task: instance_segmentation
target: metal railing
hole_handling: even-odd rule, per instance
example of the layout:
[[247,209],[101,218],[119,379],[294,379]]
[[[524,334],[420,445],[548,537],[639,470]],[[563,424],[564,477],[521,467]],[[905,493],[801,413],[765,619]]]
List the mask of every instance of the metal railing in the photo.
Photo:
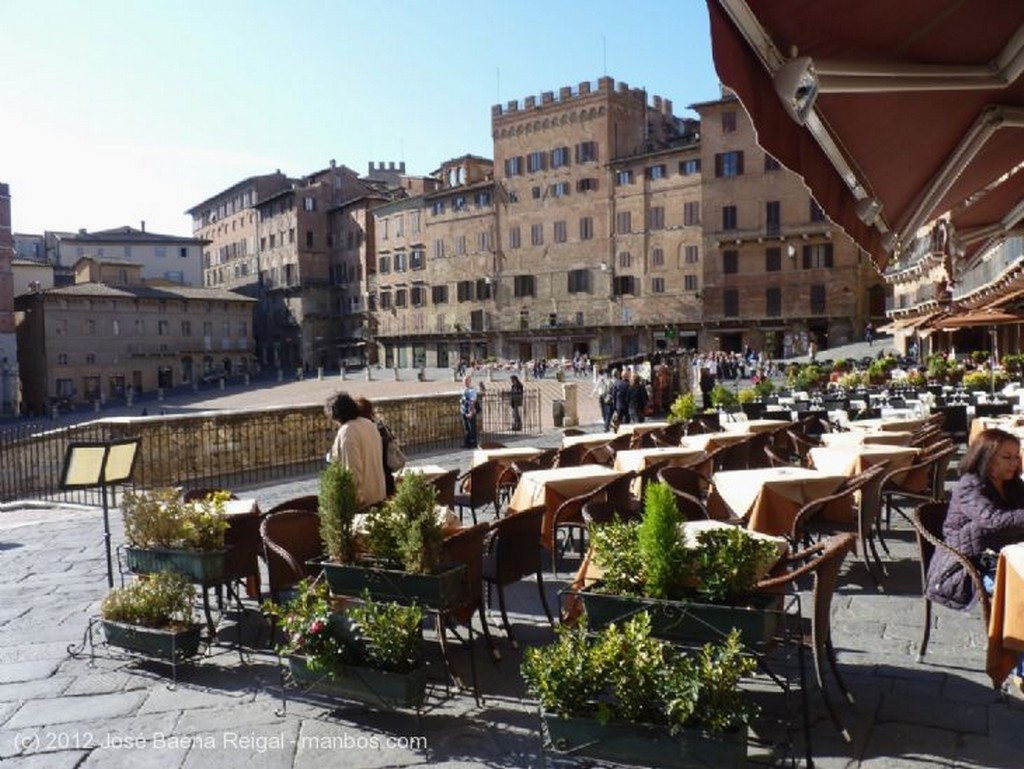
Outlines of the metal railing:
[[[63,491],[59,485],[67,445],[77,441],[107,441],[130,437],[141,437],[139,455],[130,486],[145,488],[166,486],[235,488],[307,476],[321,470],[337,428],[318,405],[245,411],[227,411],[210,414],[110,418],[67,427],[53,428],[45,423],[28,423],[0,429],[0,502],[35,499],[98,505],[99,493],[88,490]],[[458,395],[451,395],[408,397],[374,401],[377,414],[387,423],[409,457],[429,451],[455,450],[462,445],[463,429],[458,410]],[[535,434],[541,431],[541,391],[527,388],[520,411],[521,429],[515,431],[509,390],[488,390],[482,401],[480,435],[503,438]]]

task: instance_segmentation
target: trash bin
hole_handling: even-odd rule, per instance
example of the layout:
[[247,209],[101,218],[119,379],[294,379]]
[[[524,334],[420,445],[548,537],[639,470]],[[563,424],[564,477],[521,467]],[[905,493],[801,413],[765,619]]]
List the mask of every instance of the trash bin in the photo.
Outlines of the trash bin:
[[552,412],[553,422],[555,427],[562,427],[563,425],[565,414],[565,401],[561,399],[554,399],[552,402]]

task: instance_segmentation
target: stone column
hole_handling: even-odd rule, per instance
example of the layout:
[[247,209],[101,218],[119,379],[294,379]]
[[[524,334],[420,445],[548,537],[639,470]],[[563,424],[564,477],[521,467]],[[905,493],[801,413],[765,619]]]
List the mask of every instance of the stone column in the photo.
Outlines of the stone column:
[[579,425],[578,411],[577,394],[578,384],[574,382],[562,383],[562,391],[564,403],[564,411],[565,415],[564,419],[563,426],[568,427]]

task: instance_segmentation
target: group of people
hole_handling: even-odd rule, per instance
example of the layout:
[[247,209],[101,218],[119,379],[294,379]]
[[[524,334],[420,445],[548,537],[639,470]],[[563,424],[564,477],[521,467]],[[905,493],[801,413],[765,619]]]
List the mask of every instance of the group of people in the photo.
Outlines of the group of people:
[[389,444],[396,439],[383,420],[376,419],[371,401],[362,397],[354,398],[345,392],[337,394],[328,404],[328,413],[339,426],[327,457],[328,461],[340,463],[351,470],[355,481],[359,508],[364,509],[380,503],[395,492],[394,474],[399,468],[388,467]]
[[603,369],[599,373],[592,394],[599,400],[605,432],[616,429],[619,424],[643,422],[652,395],[650,386],[639,373],[625,368],[608,371]]

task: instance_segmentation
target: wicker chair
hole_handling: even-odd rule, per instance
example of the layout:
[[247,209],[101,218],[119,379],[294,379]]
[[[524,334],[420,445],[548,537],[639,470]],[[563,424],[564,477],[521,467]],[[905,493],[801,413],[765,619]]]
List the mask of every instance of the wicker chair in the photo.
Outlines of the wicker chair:
[[302,579],[313,576],[320,570],[306,565],[311,561],[317,561],[323,554],[323,547],[320,537],[320,519],[318,513],[307,510],[286,510],[265,514],[260,525],[260,535],[268,576],[268,590],[273,600],[278,600],[282,592],[291,589]]
[[924,604],[924,620],[923,631],[917,658],[919,662],[923,660],[927,650],[932,622],[932,602],[927,596],[926,588],[928,567],[937,550],[943,549],[950,553],[968,576],[973,584],[975,596],[979,598],[985,629],[989,624],[991,609],[990,598],[984,589],[981,574],[970,559],[943,541],[943,526],[948,510],[948,500],[927,502],[919,506],[912,512],[911,521],[916,533],[920,560],[921,572],[922,597]]

